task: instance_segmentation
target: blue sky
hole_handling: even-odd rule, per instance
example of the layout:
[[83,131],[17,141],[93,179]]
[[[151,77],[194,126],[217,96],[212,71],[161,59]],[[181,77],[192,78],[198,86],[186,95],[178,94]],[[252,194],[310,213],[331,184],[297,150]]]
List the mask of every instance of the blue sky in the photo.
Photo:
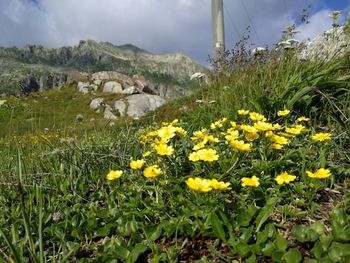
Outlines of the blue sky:
[[[205,64],[208,56],[212,51],[211,14],[211,0],[0,0],[0,46],[16,46],[21,47],[27,44],[39,44],[49,47],[60,47],[66,45],[77,45],[80,39],[93,39],[97,41],[107,41],[117,45],[130,43],[155,53],[181,52],[194,58],[201,63]],[[331,28],[332,21],[328,16],[332,10],[343,10],[343,22],[347,11],[348,0],[224,0],[225,6],[226,46],[231,49],[249,25],[254,28],[251,33],[252,42],[257,46],[271,45],[280,39],[282,31],[289,25],[296,23],[300,32],[296,37],[301,40],[311,39],[322,32]],[[303,25],[298,22],[301,12],[308,4],[312,4],[310,18],[311,24]]]

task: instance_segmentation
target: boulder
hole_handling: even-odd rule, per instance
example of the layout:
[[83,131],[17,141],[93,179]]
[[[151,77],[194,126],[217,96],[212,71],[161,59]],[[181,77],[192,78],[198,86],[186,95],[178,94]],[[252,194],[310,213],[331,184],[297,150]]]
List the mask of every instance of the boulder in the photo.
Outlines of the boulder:
[[131,95],[125,98],[128,106],[127,111],[127,115],[131,117],[139,117],[143,116],[147,113],[154,110],[159,107],[163,105],[166,101],[165,99],[161,97],[156,95],[142,94],[134,94],[136,95]]
[[161,84],[157,84],[154,89],[156,90],[157,94],[163,98],[168,99],[174,99],[181,96],[189,95],[191,92],[187,89],[181,87],[175,86],[166,86]]
[[0,100],[0,108],[3,104],[4,106],[7,100]]
[[136,86],[132,86],[130,87],[129,87],[125,89],[120,93],[123,94],[128,94],[128,95],[141,93],[142,92],[135,87]]
[[140,75],[134,75],[132,78],[133,81],[135,86],[141,89],[142,90],[146,87],[148,86],[147,82],[144,76]]
[[125,87],[131,86],[134,84],[133,80],[129,77],[125,75],[115,71],[102,71],[100,72],[99,72],[92,74],[91,79],[94,81],[98,80],[105,81],[109,81],[113,80],[123,84]]
[[119,113],[121,117],[125,116],[126,112],[127,105],[126,105],[125,101],[121,100],[119,100],[114,103],[114,107]]
[[112,93],[122,93],[123,89],[122,90],[122,85],[119,83],[115,81],[109,81],[105,83],[103,88],[103,92]]
[[109,105],[106,105],[106,107],[104,113],[104,118],[110,120],[114,120],[118,118],[113,114],[112,109]]
[[90,104],[90,108],[94,110],[96,110],[101,107],[102,103],[104,102],[104,98],[96,98],[92,100]]

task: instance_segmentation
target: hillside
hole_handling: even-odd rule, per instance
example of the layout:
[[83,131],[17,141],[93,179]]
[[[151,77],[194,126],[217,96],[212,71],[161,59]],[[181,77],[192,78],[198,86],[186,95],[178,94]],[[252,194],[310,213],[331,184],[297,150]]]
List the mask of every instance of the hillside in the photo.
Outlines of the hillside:
[[92,40],[80,41],[79,45],[71,47],[65,47],[54,49],[49,49],[42,46],[28,45],[23,48],[0,48],[0,93],[17,94],[20,89],[29,85],[31,81],[37,83],[41,91],[53,87],[58,86],[70,80],[71,77],[78,72],[87,73],[91,73],[104,70],[111,71],[117,71],[128,75],[141,74],[151,80],[160,82],[165,81],[176,83],[186,82],[192,74],[198,71],[203,71],[206,69],[188,57],[178,53],[159,55],[153,54],[130,44],[119,46],[115,46],[111,43],[103,42],[98,43]]

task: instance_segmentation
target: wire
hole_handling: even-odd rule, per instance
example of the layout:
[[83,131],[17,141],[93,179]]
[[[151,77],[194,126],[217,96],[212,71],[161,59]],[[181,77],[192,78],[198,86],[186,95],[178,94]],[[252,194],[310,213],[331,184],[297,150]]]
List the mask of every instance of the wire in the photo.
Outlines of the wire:
[[232,17],[228,9],[227,10],[225,3],[224,5],[224,9],[228,15],[230,21],[233,27],[238,39],[240,38],[241,34],[240,34],[238,29],[233,21]]
[[261,42],[260,38],[257,32],[257,30],[256,30],[252,20],[247,9],[246,4],[245,6],[244,1],[240,0],[241,4],[243,5],[244,9],[249,21],[251,26],[257,37],[259,42]]

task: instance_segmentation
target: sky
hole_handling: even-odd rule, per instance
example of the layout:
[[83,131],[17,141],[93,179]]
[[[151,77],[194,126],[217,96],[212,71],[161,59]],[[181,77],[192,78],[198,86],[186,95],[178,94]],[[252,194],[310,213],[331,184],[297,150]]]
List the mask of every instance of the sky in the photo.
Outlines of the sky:
[[[13,46],[22,47],[27,44],[34,44],[57,48],[62,46],[77,45],[79,40],[90,39],[120,45],[129,43],[157,54],[179,52],[187,55],[205,65],[212,52],[211,9],[211,0],[0,0],[0,46],[8,47]],[[332,21],[329,15],[331,11],[338,10],[343,12],[342,21],[346,18],[348,0],[224,0],[224,7],[226,39],[226,48],[231,49],[244,33],[247,26],[251,27],[251,40],[254,46],[261,46],[272,45],[280,40],[282,31],[289,25],[296,24],[299,32],[295,37],[300,40],[312,39],[322,32],[331,28]],[[299,21],[302,10],[312,4],[310,11],[309,24],[303,24]]]

